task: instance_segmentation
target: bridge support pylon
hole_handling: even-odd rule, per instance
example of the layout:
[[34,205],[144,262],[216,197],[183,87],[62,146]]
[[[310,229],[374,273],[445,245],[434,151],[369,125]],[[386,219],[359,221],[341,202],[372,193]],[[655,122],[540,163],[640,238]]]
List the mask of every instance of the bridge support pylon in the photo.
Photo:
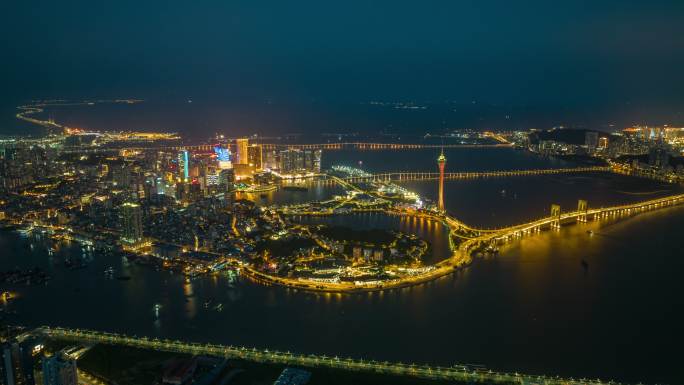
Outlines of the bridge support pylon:
[[584,200],[578,200],[578,206],[577,210],[578,212],[577,221],[580,222],[587,222],[588,201]]
[[551,207],[551,220],[550,224],[551,228],[560,228],[561,209],[560,205],[556,204],[552,204]]

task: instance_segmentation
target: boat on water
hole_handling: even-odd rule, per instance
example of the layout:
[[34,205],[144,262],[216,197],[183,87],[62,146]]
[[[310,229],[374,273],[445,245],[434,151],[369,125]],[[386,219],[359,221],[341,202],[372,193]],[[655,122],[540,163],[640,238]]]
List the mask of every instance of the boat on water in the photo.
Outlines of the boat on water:
[[587,271],[589,269],[589,265],[587,261],[584,259],[582,259],[581,262],[581,264],[584,270]]
[[16,229],[16,230],[19,234],[23,236],[27,236],[30,235],[34,228],[30,225],[25,225],[17,228]]
[[162,307],[159,303],[155,303],[153,307],[154,317],[155,320],[159,319],[159,313]]
[[484,250],[488,253],[493,254],[497,254],[499,253],[499,249],[497,247],[493,246],[489,246]]
[[113,277],[114,271],[113,267],[109,266],[108,268],[104,270],[104,275],[109,278],[111,278]]

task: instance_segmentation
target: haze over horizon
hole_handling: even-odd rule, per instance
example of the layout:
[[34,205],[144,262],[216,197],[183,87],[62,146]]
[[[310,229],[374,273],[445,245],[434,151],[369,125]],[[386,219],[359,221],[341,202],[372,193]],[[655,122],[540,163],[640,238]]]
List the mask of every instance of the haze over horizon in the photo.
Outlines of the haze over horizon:
[[152,384],[319,385],[378,384],[430,385],[503,384],[598,385],[683,383],[678,341],[683,340],[684,290],[681,232],[684,216],[684,0],[454,0],[272,1],[264,0],[14,1],[0,7],[0,250],[0,385]]
[[[600,129],[635,124],[683,124],[684,51],[682,46],[684,3],[677,1],[638,2],[622,1],[552,3],[535,1],[511,7],[504,1],[466,2],[373,2],[336,4],[309,2],[196,3],[171,1],[162,3],[118,2],[114,4],[95,4],[84,2],[31,4],[16,2],[6,5],[2,24],[3,50],[10,55],[3,63],[6,76],[1,101],[3,133],[22,132],[13,118],[15,106],[36,98],[99,98],[136,97],[159,103],[180,102],[190,99],[202,106],[203,112],[171,120],[167,117],[140,115],[138,125],[211,132],[225,127],[244,133],[344,131],[401,129],[408,132],[447,128],[546,128],[560,124]],[[403,112],[399,115],[371,112],[358,106],[371,101],[434,103],[442,105],[437,113]]]

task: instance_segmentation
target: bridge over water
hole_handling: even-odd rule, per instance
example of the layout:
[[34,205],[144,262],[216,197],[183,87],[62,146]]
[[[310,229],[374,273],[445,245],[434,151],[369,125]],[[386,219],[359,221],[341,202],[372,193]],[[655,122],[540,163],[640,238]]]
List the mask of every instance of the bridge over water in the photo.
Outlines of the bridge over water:
[[[448,145],[416,144],[369,143],[363,142],[354,142],[352,143],[333,143],[299,144],[263,143],[259,143],[263,150],[285,150],[289,149],[304,150],[340,150],[344,149],[363,150],[405,150],[428,149],[451,148],[455,149],[460,148],[505,148],[513,146],[505,143],[493,144],[452,144]],[[193,152],[212,152],[215,144],[208,144],[186,145],[179,144],[177,145],[142,146],[138,145],[105,147],[77,146],[70,148],[65,148],[60,152],[69,153],[116,153],[123,150],[136,151],[180,151],[185,150]]]
[[340,143],[299,144],[280,144],[268,143],[262,144],[264,149],[321,149],[338,150],[343,149],[366,150],[402,150],[425,149],[456,148],[489,148],[510,147],[513,145],[509,143],[483,144],[447,144],[443,145],[435,144],[420,144],[398,143],[385,143],[363,142],[342,142]]
[[399,277],[379,282],[375,281],[369,283],[359,282],[322,282],[314,280],[294,279],[273,276],[246,268],[245,273],[256,280],[304,290],[338,292],[378,291],[403,288],[428,282],[449,274],[467,265],[473,260],[473,252],[544,230],[560,228],[563,223],[572,222],[582,222],[634,215],[642,212],[656,210],[684,203],[684,194],[680,194],[631,204],[600,208],[589,208],[588,201],[579,200],[577,210],[563,213],[559,205],[552,205],[551,215],[531,222],[497,229],[481,229],[469,226],[456,218],[437,211],[404,209],[398,210],[385,210],[389,214],[395,214],[419,217],[442,222],[449,227],[449,243],[452,255],[419,273],[403,277]]
[[599,380],[575,379],[563,379],[558,377],[540,376],[500,372],[463,365],[457,365],[446,367],[386,362],[347,358],[331,357],[323,355],[309,355],[265,349],[261,349],[212,344],[204,344],[174,340],[143,337],[132,337],[121,334],[110,333],[87,330],[41,327],[33,332],[50,338],[85,343],[97,343],[195,355],[207,355],[263,363],[309,367],[316,367],[399,376],[472,383],[543,385],[600,385],[604,384],[619,385],[614,382],[603,382]]
[[[455,180],[485,178],[500,177],[525,176],[591,172],[609,172],[613,169],[607,166],[592,166],[590,167],[558,168],[552,169],[505,170],[476,172],[449,172],[444,174],[445,179],[450,180]],[[341,178],[350,183],[369,181],[399,181],[422,180],[438,180],[440,175],[438,172],[393,172],[389,173],[382,173],[359,176],[353,176]]]
[[612,218],[635,215],[643,212],[657,210],[682,204],[684,203],[684,193],[625,205],[600,208],[589,208],[588,201],[579,200],[577,210],[563,213],[558,205],[552,205],[550,216],[532,222],[511,226],[496,230],[484,230],[479,237],[472,238],[460,246],[461,252],[467,252],[476,247],[485,244],[494,244],[507,241],[544,230],[560,228],[564,223],[573,222],[587,222],[593,220],[612,219]]

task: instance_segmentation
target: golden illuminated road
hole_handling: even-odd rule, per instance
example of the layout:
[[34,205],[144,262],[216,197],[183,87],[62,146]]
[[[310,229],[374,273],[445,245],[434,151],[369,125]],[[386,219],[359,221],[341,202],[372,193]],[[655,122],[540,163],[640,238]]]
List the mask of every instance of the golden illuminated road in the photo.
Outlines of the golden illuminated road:
[[373,361],[365,361],[361,359],[330,357],[323,355],[308,355],[264,349],[260,349],[213,344],[203,344],[173,340],[142,337],[130,337],[125,335],[85,330],[42,327],[37,329],[33,333],[51,338],[84,343],[98,343],[196,355],[205,355],[273,364],[325,368],[400,376],[471,383],[561,385],[597,385],[604,384],[619,385],[614,382],[603,382],[599,380],[573,379],[499,372],[471,367],[467,365],[457,365],[446,367]]

